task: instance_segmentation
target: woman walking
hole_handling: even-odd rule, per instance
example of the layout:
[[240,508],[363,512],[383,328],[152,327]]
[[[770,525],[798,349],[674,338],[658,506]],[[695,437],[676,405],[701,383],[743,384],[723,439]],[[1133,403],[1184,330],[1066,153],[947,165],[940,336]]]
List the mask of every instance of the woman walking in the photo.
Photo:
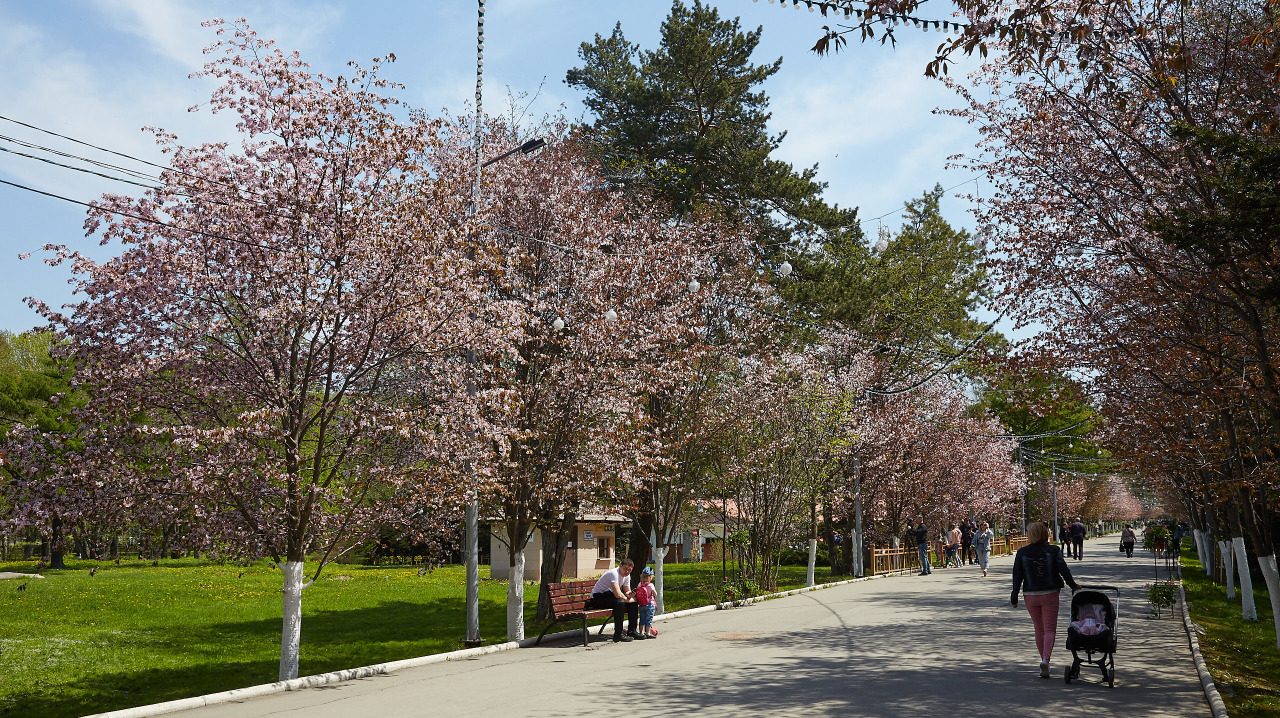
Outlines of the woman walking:
[[990,528],[988,522],[984,521],[980,524],[979,531],[972,537],[972,546],[977,556],[983,577],[987,576],[989,568],[989,561],[992,543],[994,540],[994,533]]
[[1134,546],[1136,541],[1136,535],[1131,525],[1126,524],[1122,530],[1121,539],[1121,545],[1126,554],[1127,558],[1132,558]]
[[1033,622],[1037,648],[1041,659],[1039,667],[1041,677],[1046,678],[1050,676],[1050,659],[1056,637],[1057,619],[1059,608],[1059,594],[1065,583],[1075,591],[1081,588],[1073,579],[1060,547],[1049,544],[1049,528],[1041,522],[1034,522],[1026,528],[1029,543],[1017,551],[1013,571],[1013,585],[1010,601],[1012,606],[1017,606],[1020,590]]

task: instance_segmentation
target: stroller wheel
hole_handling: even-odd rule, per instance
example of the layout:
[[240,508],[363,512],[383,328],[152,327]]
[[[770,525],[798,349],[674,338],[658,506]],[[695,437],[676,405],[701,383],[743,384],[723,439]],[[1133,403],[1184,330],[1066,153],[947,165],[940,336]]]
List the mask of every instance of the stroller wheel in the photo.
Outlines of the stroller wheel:
[[1069,685],[1072,679],[1072,670],[1069,668],[1064,671],[1064,682]]
[[1106,678],[1107,682],[1110,687],[1114,687],[1114,682],[1115,672],[1113,667],[1106,671]]

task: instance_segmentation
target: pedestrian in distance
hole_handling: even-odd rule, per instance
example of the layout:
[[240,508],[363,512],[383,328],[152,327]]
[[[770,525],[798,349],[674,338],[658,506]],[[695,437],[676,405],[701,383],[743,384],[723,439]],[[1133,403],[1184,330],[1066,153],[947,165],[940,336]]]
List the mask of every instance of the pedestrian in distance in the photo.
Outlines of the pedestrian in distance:
[[1136,541],[1136,536],[1131,524],[1126,524],[1122,530],[1121,535],[1121,544],[1126,554],[1127,558],[1132,558],[1134,548]]
[[910,532],[911,536],[916,543],[919,555],[921,567],[920,575],[927,575],[931,574],[931,566],[929,558],[929,532],[922,515],[917,519],[917,525]]
[[[628,642],[641,636],[635,632],[638,613],[638,607],[634,593],[630,587],[630,575],[634,568],[634,562],[628,558],[624,558],[620,565],[605,572],[597,581],[593,589],[591,598],[587,604],[587,608],[608,609],[612,610],[615,629],[613,638],[614,642]],[[623,633],[623,615],[627,617],[627,632]]]
[[1059,526],[1057,540],[1059,545],[1069,554],[1070,548],[1070,532],[1069,523],[1064,523]]
[[948,544],[946,550],[947,560],[948,564],[957,567],[962,565],[959,559],[959,553],[962,546],[962,533],[957,524],[953,523],[948,536]]
[[975,524],[966,518],[960,523],[961,539],[961,560],[962,564],[971,564],[976,563],[976,555],[973,551],[972,541],[975,528]]
[[993,540],[994,542],[994,533],[989,526],[988,522],[982,521],[979,527],[979,531],[973,536],[973,548],[984,578],[988,575],[989,567],[989,561]]
[[1034,626],[1037,649],[1040,657],[1039,671],[1042,678],[1050,678],[1050,660],[1056,637],[1060,590],[1069,584],[1074,592],[1080,590],[1068,567],[1061,548],[1050,544],[1048,526],[1036,521],[1027,527],[1028,544],[1017,551],[1013,569],[1013,586],[1009,603],[1016,608],[1020,591]]
[[652,583],[654,575],[653,569],[647,566],[641,571],[640,585],[636,588],[635,599],[638,606],[639,633],[641,638],[652,638],[657,636],[657,632],[652,625],[656,608],[656,592]]
[[1069,533],[1071,541],[1071,550],[1074,554],[1075,560],[1082,560],[1083,545],[1087,531],[1086,527],[1079,517],[1069,525]]

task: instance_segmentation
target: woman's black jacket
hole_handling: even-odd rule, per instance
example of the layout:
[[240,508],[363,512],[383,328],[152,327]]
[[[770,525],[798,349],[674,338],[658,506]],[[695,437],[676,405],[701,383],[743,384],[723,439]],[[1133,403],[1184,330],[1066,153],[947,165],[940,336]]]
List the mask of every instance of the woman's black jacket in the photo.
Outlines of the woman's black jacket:
[[1010,601],[1016,604],[1016,599],[1020,591],[1050,591],[1061,589],[1064,583],[1079,588],[1071,574],[1060,547],[1044,542],[1039,542],[1022,547],[1016,554],[1013,572],[1013,588]]

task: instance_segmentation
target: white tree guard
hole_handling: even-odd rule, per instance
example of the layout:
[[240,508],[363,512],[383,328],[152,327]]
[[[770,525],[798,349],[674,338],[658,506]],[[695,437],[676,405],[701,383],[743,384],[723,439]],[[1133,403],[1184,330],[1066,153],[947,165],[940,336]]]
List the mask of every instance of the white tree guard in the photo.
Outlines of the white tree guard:
[[665,612],[664,603],[664,572],[663,572],[665,553],[665,541],[659,543],[656,529],[652,532],[653,540],[653,552],[655,568],[655,575],[654,579],[656,603],[655,615],[661,615]]
[[815,585],[815,574],[817,547],[817,539],[812,537],[809,541],[808,561],[807,565],[806,586],[811,587]]
[[1224,541],[1218,541],[1217,543],[1225,571],[1226,580],[1227,596],[1230,600],[1236,598],[1233,555],[1231,543]]
[[1273,622],[1277,638],[1277,647],[1280,648],[1280,621],[1275,617],[1280,617],[1280,571],[1278,571],[1276,555],[1271,555],[1259,557],[1259,563],[1266,583],[1273,616]]
[[301,623],[301,597],[304,586],[304,563],[300,561],[288,561],[283,566],[283,620],[278,680],[282,681],[291,680],[298,677],[299,665]]
[[1200,530],[1192,528],[1194,542],[1198,557],[1207,576],[1212,576],[1212,554],[1207,554],[1206,545],[1206,534]]
[[525,639],[524,624],[524,593],[525,553],[522,547],[515,555],[509,578],[507,598],[507,641],[517,641]]
[[1243,537],[1233,537],[1232,539],[1242,602],[1242,617],[1246,620],[1257,620],[1257,616],[1251,579]]

